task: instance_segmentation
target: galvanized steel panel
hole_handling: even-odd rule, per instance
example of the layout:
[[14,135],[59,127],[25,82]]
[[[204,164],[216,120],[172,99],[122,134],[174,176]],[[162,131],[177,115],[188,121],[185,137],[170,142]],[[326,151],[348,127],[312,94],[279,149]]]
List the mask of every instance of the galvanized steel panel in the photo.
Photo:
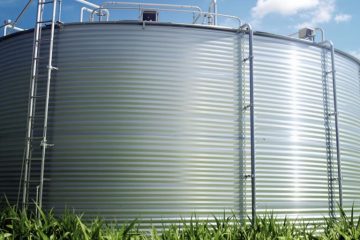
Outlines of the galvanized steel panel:
[[32,43],[32,39],[27,35],[21,35],[14,37],[0,40],[0,131],[0,198],[6,196],[10,202],[15,202],[17,198],[21,169],[22,157],[25,144],[25,133],[27,109],[27,101],[29,84]]
[[98,215],[108,218],[131,219],[137,217],[153,220],[188,216],[195,212],[201,217],[233,210],[237,211],[239,207],[239,152],[238,107],[239,98],[237,89],[239,67],[238,63],[237,36],[229,32],[187,28],[147,26],[143,29],[141,25],[104,25],[70,26],[64,28],[58,41],[55,63],[59,69],[53,87],[53,95],[50,118],[51,140],[55,145],[48,162],[46,176],[52,179],[46,186],[45,204],[58,210],[67,205],[91,215]]
[[360,169],[360,100],[360,69],[359,64],[352,60],[339,54],[336,56],[337,78],[338,110],[339,114],[340,147],[341,151],[343,184],[344,208],[349,211],[355,203],[355,210],[359,216],[360,211],[359,207],[360,201],[360,177],[359,173]]
[[[286,40],[260,36],[256,36],[254,44],[255,98],[255,137],[256,171],[256,193],[258,214],[267,211],[271,211],[280,216],[308,218],[318,218],[328,215],[329,209],[328,182],[328,172],[326,152],[324,121],[324,108],[322,75],[321,52],[320,48],[301,43],[293,42]],[[248,214],[249,210],[251,197],[250,177],[246,183]],[[249,140],[244,153],[249,156]],[[248,156],[245,164],[250,168],[250,160]],[[250,136],[249,128],[247,128],[245,135]]]

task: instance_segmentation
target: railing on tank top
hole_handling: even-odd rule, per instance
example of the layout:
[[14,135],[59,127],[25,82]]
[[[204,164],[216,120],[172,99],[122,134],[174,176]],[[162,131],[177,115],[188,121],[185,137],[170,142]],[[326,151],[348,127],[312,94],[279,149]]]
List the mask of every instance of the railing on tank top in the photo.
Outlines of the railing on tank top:
[[[99,5],[94,4],[83,0],[76,0],[79,2],[89,6],[81,8],[80,17],[80,22],[84,22],[84,13],[89,12],[89,22],[93,22],[97,21],[101,22],[108,21],[113,21],[117,19],[110,19],[110,12],[117,11],[123,11],[134,12],[138,14],[137,18],[132,20],[147,21],[143,19],[143,13],[146,11],[154,11],[156,14],[156,22],[162,22],[181,23],[197,25],[216,26],[226,27],[238,29],[242,24],[241,18],[231,15],[219,14],[217,11],[216,1],[213,0],[210,5],[208,11],[204,11],[198,6],[184,5],[166,4],[146,3],[124,2],[105,2]],[[183,14],[178,16],[173,15],[171,20],[160,21],[161,15],[167,13]],[[186,20],[186,15],[190,15],[192,20]],[[220,25],[219,23],[218,18],[224,18]]]

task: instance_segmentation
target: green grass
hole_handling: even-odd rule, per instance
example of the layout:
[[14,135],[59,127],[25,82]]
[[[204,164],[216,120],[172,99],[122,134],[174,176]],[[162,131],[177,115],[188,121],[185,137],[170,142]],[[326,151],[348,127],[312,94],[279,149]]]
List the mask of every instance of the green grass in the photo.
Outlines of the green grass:
[[256,218],[256,222],[253,227],[248,220],[240,220],[234,216],[230,217],[225,216],[218,218],[214,216],[206,221],[197,219],[194,215],[189,221],[182,220],[177,224],[165,225],[159,230],[154,227],[145,231],[139,229],[139,225],[136,219],[130,223],[120,226],[113,224],[109,224],[99,219],[95,219],[91,222],[82,221],[82,216],[69,211],[65,212],[61,217],[56,217],[52,211],[46,213],[39,208],[40,217],[37,217],[24,211],[19,211],[13,206],[6,206],[1,210],[0,217],[0,240],[7,239],[79,239],[118,240],[122,239],[147,240],[211,240],[220,240],[225,239],[229,240],[246,239],[282,240],[291,239],[317,239],[321,240],[332,239],[342,239],[347,240],[354,239],[360,239],[360,217],[355,219],[353,207],[349,217],[341,208],[339,211],[340,215],[338,219],[330,219],[326,218],[323,225],[315,225],[312,223],[294,222],[287,219],[278,219],[271,213]]

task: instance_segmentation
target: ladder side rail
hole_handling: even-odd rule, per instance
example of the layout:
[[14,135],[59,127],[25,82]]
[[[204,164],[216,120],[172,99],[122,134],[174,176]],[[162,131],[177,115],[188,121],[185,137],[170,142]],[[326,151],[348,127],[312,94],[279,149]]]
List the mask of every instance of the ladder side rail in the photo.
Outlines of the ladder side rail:
[[323,99],[324,119],[325,135],[326,153],[327,175],[328,193],[329,215],[333,218],[335,218],[334,199],[335,199],[334,194],[334,186],[333,181],[334,183],[333,170],[333,148],[332,139],[333,141],[332,132],[332,126],[331,117],[332,115],[329,103],[329,77],[330,71],[328,71],[328,49],[324,47],[321,50],[322,75]]
[[49,145],[47,142],[48,114],[49,106],[50,90],[51,82],[52,70],[57,68],[52,66],[53,54],[54,36],[55,30],[56,12],[57,0],[53,0],[52,18],[51,27],[50,37],[49,50],[48,63],[47,70],[48,68],[47,75],[46,93],[45,106],[44,121],[43,130],[42,151],[41,170],[40,175],[39,194],[38,198],[39,200],[38,205],[39,203],[39,208],[42,208],[43,193],[44,177],[45,160],[46,156],[46,150]]
[[[40,49],[39,47],[41,35],[41,24],[37,23],[42,21],[44,6],[38,3],[37,14],[37,20],[34,32],[33,48],[31,69],[30,90],[28,104],[27,131],[26,129],[26,142],[24,158],[23,160],[25,164],[24,174],[23,189],[22,206],[24,210],[27,207],[29,191],[30,174],[31,166],[30,167],[31,161],[31,152],[32,150],[31,139],[33,135],[33,123],[35,112],[35,104],[36,98],[34,98],[36,92],[37,86],[36,80],[38,72],[39,62],[39,58],[40,54],[39,53]],[[40,3],[44,0],[39,0]]]

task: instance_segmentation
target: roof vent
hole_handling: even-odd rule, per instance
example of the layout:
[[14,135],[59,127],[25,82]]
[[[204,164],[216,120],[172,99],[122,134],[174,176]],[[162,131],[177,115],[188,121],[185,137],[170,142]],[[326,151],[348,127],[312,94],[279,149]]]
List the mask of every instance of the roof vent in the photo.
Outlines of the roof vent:
[[315,30],[311,28],[303,28],[299,30],[298,35],[298,36],[300,39],[313,40],[315,36]]
[[158,12],[155,10],[143,10],[142,15],[142,20],[145,21],[158,21]]

